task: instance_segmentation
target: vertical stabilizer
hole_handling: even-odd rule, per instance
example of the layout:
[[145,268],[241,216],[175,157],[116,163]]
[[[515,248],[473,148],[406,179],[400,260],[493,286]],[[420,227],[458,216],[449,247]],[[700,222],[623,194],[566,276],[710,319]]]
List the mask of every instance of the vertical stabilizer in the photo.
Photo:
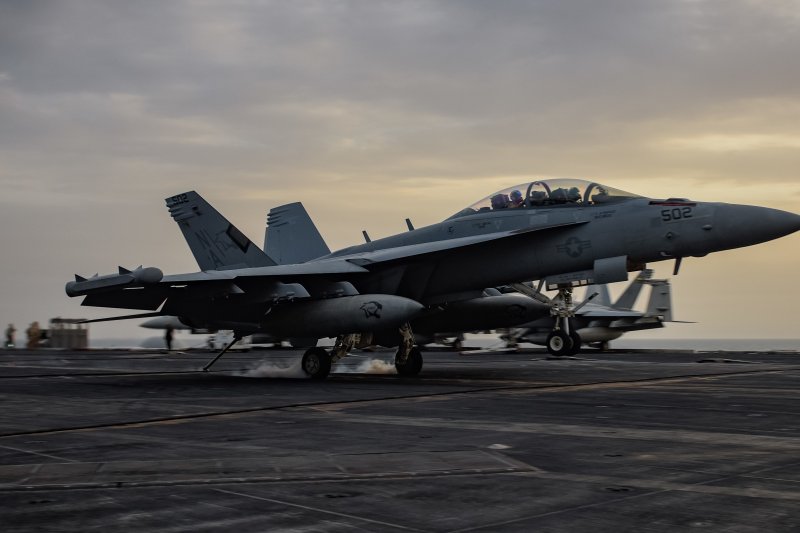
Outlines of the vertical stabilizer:
[[279,264],[291,264],[302,263],[329,254],[329,249],[301,202],[296,202],[271,209],[268,214],[264,248],[267,254]]
[[671,287],[668,280],[651,280],[647,282],[651,287],[651,293],[646,312],[646,316],[660,316],[664,322],[673,322],[671,302]]
[[276,264],[264,252],[255,245],[240,231],[194,191],[166,198],[166,204],[172,217],[178,224],[201,270],[223,270],[237,268],[268,266]]
[[614,304],[613,307],[624,310],[632,310],[644,284],[648,280],[652,277],[653,273],[652,269],[643,269],[640,273],[626,288]]

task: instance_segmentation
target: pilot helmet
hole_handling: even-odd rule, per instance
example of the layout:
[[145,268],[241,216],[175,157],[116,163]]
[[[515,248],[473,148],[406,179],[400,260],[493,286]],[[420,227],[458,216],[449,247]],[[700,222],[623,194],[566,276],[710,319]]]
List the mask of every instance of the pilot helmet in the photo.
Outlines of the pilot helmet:
[[509,199],[507,195],[501,193],[497,194],[491,198],[491,205],[493,209],[499,209],[506,208],[508,205]]
[[510,193],[510,197],[512,201],[521,201],[522,199],[522,193],[518,190],[514,190]]

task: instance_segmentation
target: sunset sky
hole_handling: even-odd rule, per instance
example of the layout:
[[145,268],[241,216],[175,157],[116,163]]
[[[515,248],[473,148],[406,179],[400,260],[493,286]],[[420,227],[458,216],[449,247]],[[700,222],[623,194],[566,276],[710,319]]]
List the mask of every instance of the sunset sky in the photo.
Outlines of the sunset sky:
[[[0,325],[16,324],[19,339],[28,323],[56,317],[102,317],[126,312],[82,307],[63,292],[73,274],[111,273],[121,266],[158,266],[168,274],[198,269],[164,203],[164,197],[196,189],[255,242],[262,245],[266,211],[279,204],[302,200],[332,249],[360,242],[362,228],[375,238],[403,231],[406,216],[418,227],[439,221],[492,192],[540,176],[587,178],[643,195],[761,205],[800,213],[800,0],[376,1],[31,1],[0,1]],[[698,322],[668,326],[659,338],[799,338],[800,234],[766,244],[687,260],[672,284],[676,319]],[[134,322],[92,325],[94,337],[146,336]],[[671,277],[672,263],[657,263],[656,276]]]

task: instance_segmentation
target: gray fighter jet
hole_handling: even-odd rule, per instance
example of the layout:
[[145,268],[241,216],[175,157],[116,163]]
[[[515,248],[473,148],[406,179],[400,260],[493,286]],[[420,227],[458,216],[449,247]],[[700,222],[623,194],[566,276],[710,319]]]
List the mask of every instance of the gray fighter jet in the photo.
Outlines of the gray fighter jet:
[[[576,312],[569,325],[574,329],[583,345],[587,345],[604,350],[608,350],[610,341],[617,339],[627,332],[662,328],[666,322],[673,322],[670,284],[667,279],[652,279],[653,270],[645,269],[628,285],[616,301],[612,303],[607,285],[588,285],[586,292],[586,299],[597,296]],[[510,345],[525,342],[547,346],[547,339],[552,330],[553,319],[549,317],[539,319],[510,330],[505,333],[504,337]],[[645,311],[634,310],[634,305],[641,291],[644,286],[650,287],[650,293]],[[576,352],[579,346],[573,346],[571,351]]]
[[[317,346],[308,349],[303,358],[303,369],[314,378],[325,378],[332,363],[358,344],[399,345],[395,363],[401,376],[419,373],[423,357],[415,346],[410,322],[429,308],[479,297],[485,288],[536,279],[559,292],[555,325],[547,344],[553,351],[569,350],[580,341],[568,322],[577,308],[572,303],[573,286],[628,280],[628,272],[642,270],[647,262],[674,259],[676,273],[683,257],[757,244],[800,230],[800,215],[773,209],[743,205],[692,201],[682,198],[650,199],[589,181],[557,179],[535,181],[493,193],[439,223],[311,258],[305,251],[292,259],[306,262],[279,265],[193,191],[167,198],[166,203],[187,240],[202,271],[164,276],[158,268],[119,269],[118,274],[88,278],[77,276],[65,286],[68,296],[84,296],[83,305],[144,310],[152,312],[115,318],[173,315],[192,328],[234,329],[236,338],[260,331],[282,337],[338,337],[330,354]],[[530,295],[548,302],[538,290]],[[225,353],[224,349],[205,369]]]

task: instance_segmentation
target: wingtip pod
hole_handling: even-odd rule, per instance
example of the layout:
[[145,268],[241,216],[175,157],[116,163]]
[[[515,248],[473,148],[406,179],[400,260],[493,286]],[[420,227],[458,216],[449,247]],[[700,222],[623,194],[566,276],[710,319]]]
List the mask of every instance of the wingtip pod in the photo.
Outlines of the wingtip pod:
[[159,283],[163,277],[163,273],[159,268],[153,267],[144,267],[140,266],[133,270],[129,270],[122,267],[118,268],[119,273],[102,276],[95,276],[88,279],[79,275],[75,274],[75,281],[68,281],[65,287],[65,291],[68,296],[77,296],[87,294],[94,291],[97,291],[135,284],[141,284],[145,285]]

